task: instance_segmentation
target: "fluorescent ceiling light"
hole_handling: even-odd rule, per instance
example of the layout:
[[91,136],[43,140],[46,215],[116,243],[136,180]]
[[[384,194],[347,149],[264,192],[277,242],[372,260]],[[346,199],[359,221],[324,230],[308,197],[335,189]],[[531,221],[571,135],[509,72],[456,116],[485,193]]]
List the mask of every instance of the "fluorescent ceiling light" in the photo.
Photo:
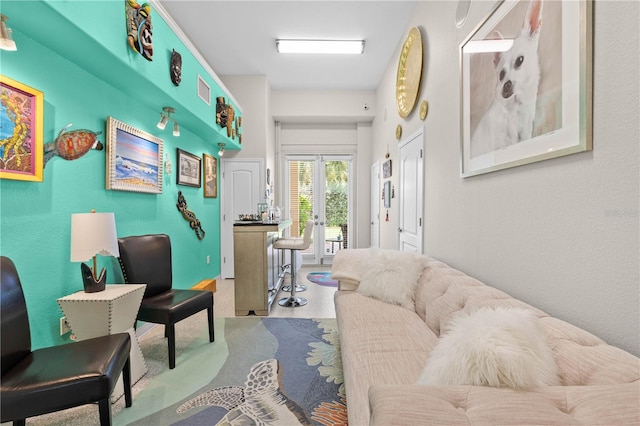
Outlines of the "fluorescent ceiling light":
[[509,50],[513,45],[513,39],[496,39],[494,40],[473,40],[468,42],[463,48],[466,53],[477,53],[500,52],[504,52]]
[[364,40],[314,40],[292,39],[277,39],[276,44],[277,52],[282,53],[320,54],[362,54],[364,51]]

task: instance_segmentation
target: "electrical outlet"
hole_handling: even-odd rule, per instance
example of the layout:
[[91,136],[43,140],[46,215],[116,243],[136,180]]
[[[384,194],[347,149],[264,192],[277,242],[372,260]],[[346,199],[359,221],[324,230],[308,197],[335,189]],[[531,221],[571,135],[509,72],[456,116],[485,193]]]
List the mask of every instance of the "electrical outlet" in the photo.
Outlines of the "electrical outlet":
[[209,264],[210,264],[210,257],[208,254],[206,258],[206,263]]
[[71,331],[71,328],[66,318],[64,316],[60,318],[60,334],[61,336]]

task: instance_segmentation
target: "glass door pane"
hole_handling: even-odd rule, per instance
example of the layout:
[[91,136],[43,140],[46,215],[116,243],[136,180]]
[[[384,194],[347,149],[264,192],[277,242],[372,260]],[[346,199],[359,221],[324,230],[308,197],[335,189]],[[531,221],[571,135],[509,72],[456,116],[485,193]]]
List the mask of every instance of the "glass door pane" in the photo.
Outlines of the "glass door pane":
[[[308,160],[302,159],[290,159],[287,161],[288,167],[288,193],[287,206],[289,209],[290,217],[293,223],[289,229],[290,237],[302,237],[307,220],[314,219],[313,214],[315,178],[315,160],[312,158]],[[312,243],[308,249],[303,252],[303,254],[310,255],[314,255],[314,244]]]
[[332,159],[325,157],[322,162],[324,173],[324,201],[323,199],[325,224],[324,229],[324,240],[322,246],[323,258],[319,261],[322,263],[328,263],[337,251],[348,247],[348,231],[350,204],[350,186],[349,182],[350,170],[350,159],[342,159],[338,158]]

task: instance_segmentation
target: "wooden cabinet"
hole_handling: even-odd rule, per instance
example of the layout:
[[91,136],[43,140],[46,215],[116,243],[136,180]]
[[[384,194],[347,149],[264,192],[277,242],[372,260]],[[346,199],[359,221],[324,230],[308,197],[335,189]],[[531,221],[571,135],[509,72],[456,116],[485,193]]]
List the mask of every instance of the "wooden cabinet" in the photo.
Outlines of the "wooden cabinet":
[[273,243],[280,237],[282,230],[291,225],[291,221],[287,220],[278,224],[248,223],[238,223],[234,225],[234,266],[235,312],[236,316],[243,316],[253,312],[257,315],[265,316],[269,314],[270,307],[279,289],[278,273],[280,268],[279,251],[273,248]]

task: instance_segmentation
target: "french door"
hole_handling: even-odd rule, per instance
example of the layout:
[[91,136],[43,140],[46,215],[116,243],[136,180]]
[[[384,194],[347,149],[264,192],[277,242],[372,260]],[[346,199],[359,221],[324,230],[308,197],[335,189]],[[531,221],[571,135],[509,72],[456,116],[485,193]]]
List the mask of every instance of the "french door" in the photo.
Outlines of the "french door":
[[285,206],[293,222],[289,232],[292,237],[302,236],[308,219],[314,221],[313,241],[310,247],[302,252],[303,264],[314,264],[318,265],[330,263],[336,252],[350,246],[351,234],[353,191],[352,186],[352,155],[286,155]]

